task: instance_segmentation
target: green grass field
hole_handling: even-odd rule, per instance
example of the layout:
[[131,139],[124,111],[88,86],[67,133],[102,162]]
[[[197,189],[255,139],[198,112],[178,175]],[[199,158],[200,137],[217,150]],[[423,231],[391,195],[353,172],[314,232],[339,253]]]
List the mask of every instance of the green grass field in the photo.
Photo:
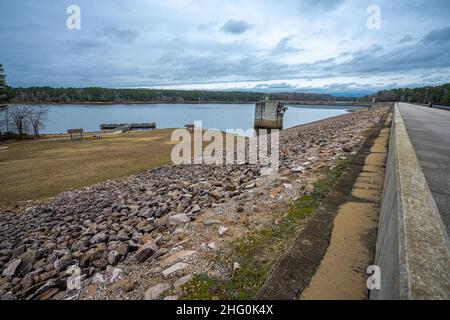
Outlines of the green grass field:
[[103,135],[101,140],[94,140],[91,133],[84,141],[59,140],[15,142],[1,145],[0,154],[0,205],[13,205],[24,200],[44,200],[61,192],[93,184],[102,181],[131,175],[147,169],[170,163],[170,154],[174,143],[170,141],[172,129],[163,129],[144,132],[132,132],[115,135],[111,134]]

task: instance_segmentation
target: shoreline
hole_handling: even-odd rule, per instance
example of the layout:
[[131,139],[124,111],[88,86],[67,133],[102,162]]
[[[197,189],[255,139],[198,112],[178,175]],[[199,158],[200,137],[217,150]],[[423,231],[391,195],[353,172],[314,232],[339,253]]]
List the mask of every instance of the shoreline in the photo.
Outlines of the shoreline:
[[[324,105],[317,105],[316,107],[310,109],[327,109],[334,110],[332,109],[346,110],[346,113],[351,113],[367,109],[367,106],[346,106],[332,105],[328,106]],[[69,135],[65,132],[42,132],[41,137],[37,138],[31,138],[23,140],[25,141],[39,141],[46,140],[46,138],[53,138],[68,137]],[[341,116],[339,115],[334,115],[322,119],[316,120],[309,122],[297,124],[293,126],[283,128],[279,131],[283,131],[288,129],[311,124],[325,120]],[[115,130],[104,130],[106,131],[98,129],[94,130],[87,130],[82,133],[88,135],[91,134],[106,134],[113,133]],[[173,130],[183,128],[183,126],[178,127],[157,127],[153,129],[145,130],[132,130],[132,132],[143,132],[157,130],[162,130],[171,129]],[[72,106],[72,104],[52,104],[48,106]],[[295,107],[300,109],[304,108],[308,109],[308,105],[295,105]],[[9,140],[5,141],[0,141],[0,143],[17,141],[20,142],[20,140]],[[110,107],[115,105],[119,106],[122,104],[111,104]],[[42,105],[40,104],[29,104],[32,105]],[[187,102],[183,104],[189,105]],[[84,104],[76,104],[81,106]],[[100,104],[103,105],[110,105],[108,104]],[[96,103],[91,105],[97,105]],[[140,104],[144,105],[143,103]]]
[[[61,132],[62,133],[42,133],[39,138],[31,138],[23,140],[14,140],[0,141],[0,144],[10,142],[31,142],[50,141],[56,138],[61,139],[66,138],[70,138],[70,134]],[[288,130],[305,126],[318,124],[323,121],[335,119],[340,117],[343,115],[337,115],[317,120],[301,124],[295,125],[296,126],[281,129],[280,132]],[[90,135],[101,135],[99,134],[108,135],[113,135],[115,131],[113,130],[106,130],[104,131],[100,130],[95,131],[88,131],[82,132],[86,137]],[[131,130],[126,133],[139,133],[156,131],[161,130],[171,130],[184,129],[181,127],[177,128],[176,127],[172,128],[157,128],[145,130]],[[358,111],[356,110],[349,109],[346,114],[348,114]],[[218,130],[224,133],[225,131]]]
[[[209,104],[243,104],[241,105],[250,104],[254,104],[258,101],[182,101],[138,101],[110,102],[82,102],[76,101],[78,102],[10,102],[11,105],[17,104],[34,105],[142,105],[165,104],[184,104],[188,105]],[[325,106],[348,107],[368,107],[371,103],[348,101],[289,101],[279,100],[284,104],[293,105],[316,106]]]
[[151,104],[254,104],[257,103],[252,101],[248,102],[241,102],[219,101],[210,101],[206,102],[200,101],[186,101],[182,102],[170,101],[135,101],[113,102],[114,101],[108,102],[82,102],[76,101],[78,102],[14,102],[10,104],[42,105],[131,105],[136,104],[140,105],[140,104],[144,105]]

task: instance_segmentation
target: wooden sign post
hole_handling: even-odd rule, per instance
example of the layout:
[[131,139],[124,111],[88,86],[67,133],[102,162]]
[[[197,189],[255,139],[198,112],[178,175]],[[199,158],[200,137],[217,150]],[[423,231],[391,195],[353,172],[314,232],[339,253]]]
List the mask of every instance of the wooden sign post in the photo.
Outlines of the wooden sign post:
[[67,133],[70,134],[71,142],[73,139],[73,134],[78,134],[80,135],[80,139],[83,140],[83,129],[69,129],[68,128]]

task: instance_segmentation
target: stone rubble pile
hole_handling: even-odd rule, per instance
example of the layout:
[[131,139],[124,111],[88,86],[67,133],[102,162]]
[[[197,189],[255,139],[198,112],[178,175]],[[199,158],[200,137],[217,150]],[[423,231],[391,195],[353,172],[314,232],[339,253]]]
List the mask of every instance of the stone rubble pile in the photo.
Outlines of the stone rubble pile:
[[[164,166],[122,179],[104,182],[88,187],[62,193],[53,200],[21,210],[6,210],[0,213],[0,299],[63,299],[71,289],[68,280],[74,267],[79,268],[83,286],[95,283],[113,282],[125,276],[119,266],[126,258],[133,259],[136,264],[166,256],[175,243],[180,247],[180,238],[176,235],[183,226],[195,220],[197,214],[204,210],[230,201],[246,202],[246,194],[258,186],[261,170],[260,165],[233,165],[225,166],[203,165],[185,165],[181,166]],[[354,150],[362,141],[362,132],[380,120],[387,110],[383,108],[369,111],[361,111],[307,125],[284,130],[280,135],[280,172],[290,175],[298,175],[308,170],[321,159],[336,160]],[[170,277],[186,267],[185,262],[178,262],[161,271],[164,278]],[[146,298],[153,298],[168,289],[166,283],[154,287],[146,293]],[[215,226],[222,237],[228,230],[213,221],[205,222]],[[184,250],[179,255],[188,256],[196,251]],[[207,247],[215,249],[215,243],[209,243]],[[316,154],[306,159],[306,155]],[[243,207],[237,207],[239,213]]]

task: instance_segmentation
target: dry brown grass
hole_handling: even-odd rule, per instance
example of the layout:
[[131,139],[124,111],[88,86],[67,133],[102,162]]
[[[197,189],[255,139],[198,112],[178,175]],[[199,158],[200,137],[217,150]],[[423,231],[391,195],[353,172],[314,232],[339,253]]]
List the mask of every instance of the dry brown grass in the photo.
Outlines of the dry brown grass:
[[9,148],[0,150],[0,205],[12,205],[24,200],[44,200],[61,192],[93,184],[98,182],[122,177],[134,174],[147,169],[170,163],[170,154],[174,143],[170,142],[172,129],[166,129],[146,132],[133,132],[117,135],[103,135],[101,140],[92,140],[92,133],[83,141],[55,140],[51,141],[23,142],[4,144]]

